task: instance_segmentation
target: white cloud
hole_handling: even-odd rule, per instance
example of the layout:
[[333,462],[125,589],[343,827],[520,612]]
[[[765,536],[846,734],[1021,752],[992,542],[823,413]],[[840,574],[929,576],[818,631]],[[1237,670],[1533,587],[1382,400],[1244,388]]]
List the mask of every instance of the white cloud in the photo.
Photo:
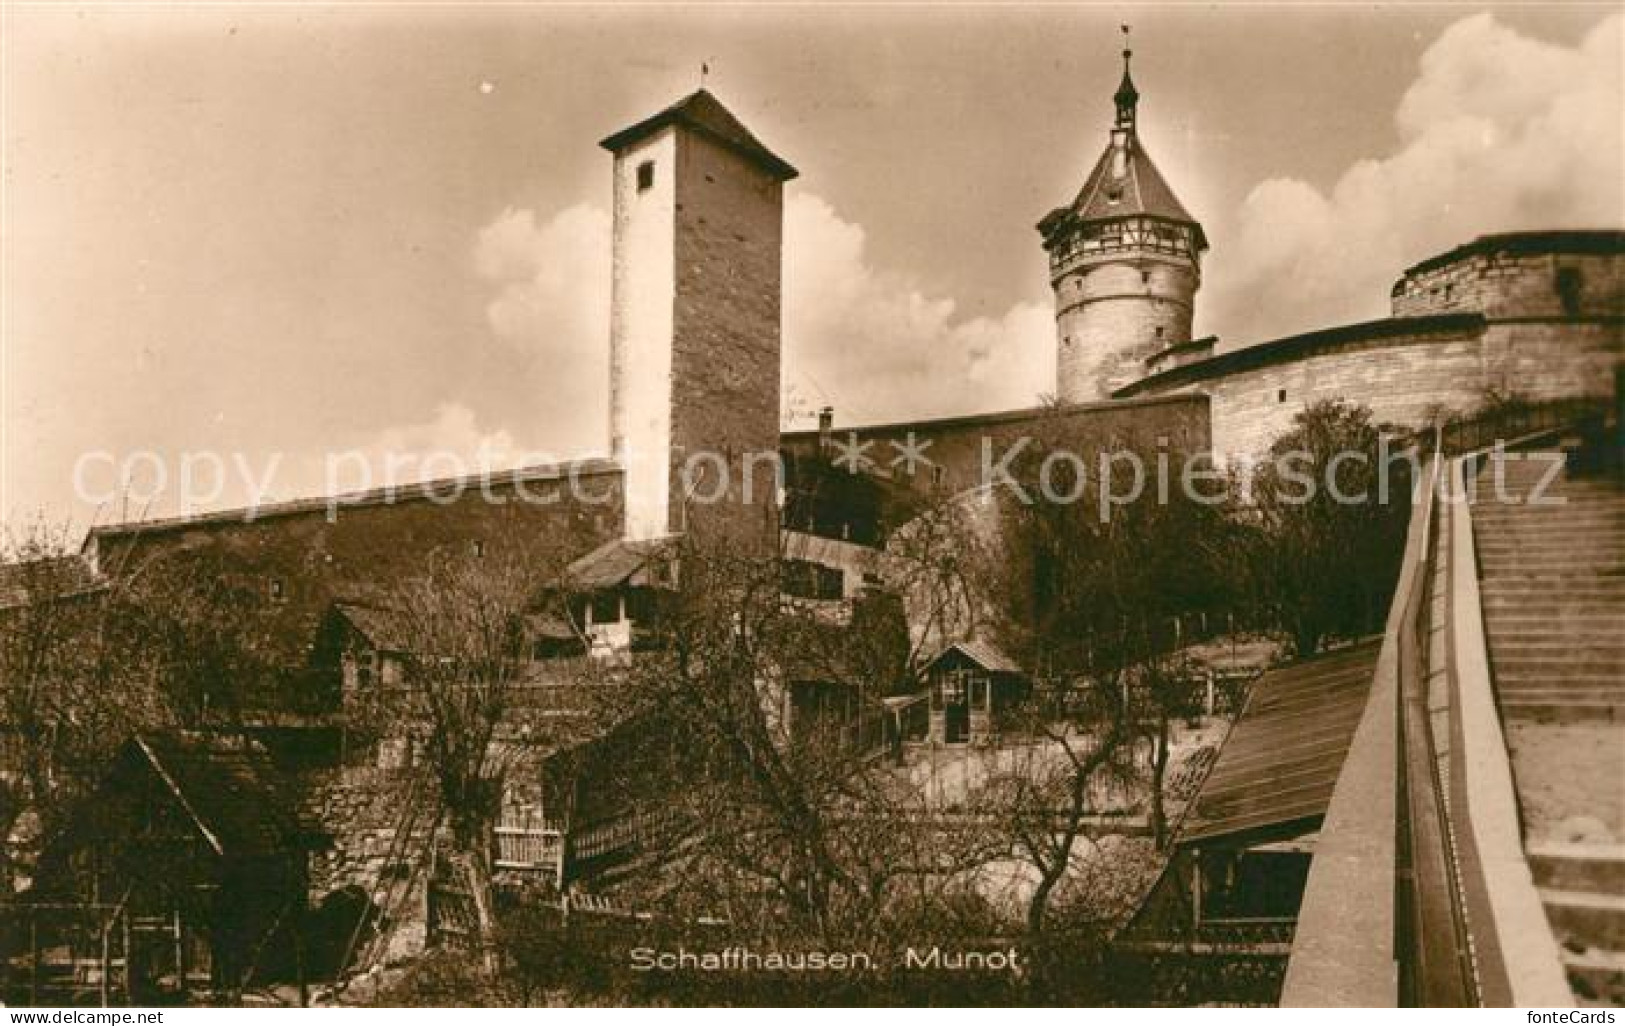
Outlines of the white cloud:
[[[1619,225],[1623,218],[1620,106],[1621,18],[1606,19],[1574,48],[1531,39],[1484,14],[1461,19],[1434,40],[1394,114],[1399,141],[1395,151],[1356,162],[1327,191],[1290,176],[1263,181],[1253,189],[1217,238],[1199,311],[1202,320],[1233,332],[1226,345],[1250,344],[1278,334],[1386,314],[1388,286],[1407,264],[1487,232],[1533,228]],[[797,192],[786,202],[783,295],[786,413],[802,418],[829,402],[843,421],[875,421],[1008,408],[1031,404],[1054,385],[1054,326],[1048,304],[1018,302],[997,316],[961,317],[952,297],[934,292],[906,271],[873,263],[865,230],[813,193]],[[568,452],[601,447],[605,419],[612,219],[598,206],[581,203],[544,218],[525,208],[508,208],[478,232],[472,254],[474,271],[494,287],[484,312],[491,332],[526,367],[524,423],[505,412],[506,430],[477,428],[466,408],[445,407],[420,430],[460,441],[489,436],[514,448],[545,446]]]
[[1393,153],[1360,161],[1347,169],[1327,193],[1292,177],[1266,180],[1253,189],[1213,254],[1202,314],[1220,326],[1246,325],[1252,335],[1224,340],[1229,347],[1260,341],[1277,334],[1386,314],[1388,288],[1406,265],[1485,233],[1541,228],[1616,227],[1625,221],[1621,119],[1621,18],[1616,15],[1597,25],[1577,47],[1566,47],[1526,37],[1485,13],[1454,22],[1423,54],[1419,76],[1405,94],[1394,116],[1402,145]]
[[490,331],[505,346],[519,369],[516,379],[488,384],[504,389],[508,416],[522,416],[514,431],[522,443],[568,454],[605,450],[607,442],[607,381],[611,259],[610,215],[594,205],[578,203],[539,223],[534,210],[509,208],[479,231],[473,251],[474,270],[496,288],[484,311]]
[[498,294],[486,307],[487,320],[496,337],[522,348],[540,347],[538,352],[561,361],[576,355],[601,358],[607,347],[610,294],[610,220],[608,214],[591,204],[579,204],[560,211],[539,228],[534,210],[509,208],[479,232],[473,255],[477,273],[498,285]]
[[552,454],[526,452],[508,429],[482,427],[473,409],[459,403],[442,403],[423,421],[389,427],[354,448],[328,452],[296,468],[300,475],[291,481],[295,494],[334,494],[384,487],[396,487],[423,481],[475,475],[487,471],[498,471],[555,458]]
[[[927,293],[902,272],[874,267],[867,257],[865,229],[841,218],[825,200],[805,193],[792,196],[786,205],[784,256],[784,326],[786,405],[803,416],[825,402],[837,406],[842,417],[869,420],[958,413],[1031,404],[1053,383],[1053,318],[1047,307],[1019,303],[997,318],[958,318],[953,299]],[[509,208],[479,231],[473,254],[475,271],[498,288],[485,310],[491,332],[535,362],[536,416],[522,438],[567,448],[582,437],[582,423],[597,432],[607,416],[603,369],[607,360],[611,230],[609,214],[595,206],[578,204],[540,222],[533,210]]]
[[785,376],[791,413],[804,414],[825,403],[833,404],[842,421],[869,421],[981,411],[1030,405],[1054,384],[1054,315],[1045,305],[1018,303],[996,318],[959,318],[953,298],[929,294],[905,273],[874,266],[867,257],[865,229],[844,219],[822,198],[804,193],[791,197],[786,210],[784,270]]
[[392,427],[376,438],[366,451],[380,455],[394,453],[441,454],[458,459],[473,469],[501,466],[521,454],[512,433],[504,429],[482,430],[473,411],[462,404],[446,403],[438,406],[430,419],[418,424]]

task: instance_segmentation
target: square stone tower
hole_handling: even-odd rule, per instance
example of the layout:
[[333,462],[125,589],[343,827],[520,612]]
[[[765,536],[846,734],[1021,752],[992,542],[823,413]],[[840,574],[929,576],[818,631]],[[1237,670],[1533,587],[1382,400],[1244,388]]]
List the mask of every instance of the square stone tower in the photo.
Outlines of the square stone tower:
[[777,530],[777,460],[780,408],[782,188],[798,172],[760,143],[715,97],[703,88],[661,112],[609,137],[600,144],[614,155],[613,275],[611,325],[611,434],[614,453],[625,465],[625,536],[632,541],[685,533],[772,542]]

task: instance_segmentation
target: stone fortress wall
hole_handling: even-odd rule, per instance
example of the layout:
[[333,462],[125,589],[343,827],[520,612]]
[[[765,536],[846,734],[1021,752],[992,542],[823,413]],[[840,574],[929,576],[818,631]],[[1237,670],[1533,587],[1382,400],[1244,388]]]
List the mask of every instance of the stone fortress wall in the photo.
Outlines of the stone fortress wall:
[[1414,266],[1402,275],[1392,290],[1392,316],[1382,320],[1327,329],[1231,351],[1156,373],[1117,391],[1117,398],[1198,393],[1211,397],[1213,452],[1231,458],[1259,453],[1289,428],[1296,413],[1318,400],[1340,399],[1369,405],[1378,421],[1415,428],[1440,411],[1470,411],[1493,393],[1536,401],[1615,394],[1614,374],[1625,348],[1625,231],[1555,231],[1486,236]]
[[92,530],[83,553],[101,573],[114,577],[170,572],[180,576],[213,573],[263,597],[253,612],[266,651],[297,667],[307,660],[320,618],[336,599],[381,600],[436,559],[510,559],[522,556],[561,565],[620,533],[623,516],[623,474],[619,466],[601,459],[406,486],[333,499],[304,500],[184,518],[113,525]]

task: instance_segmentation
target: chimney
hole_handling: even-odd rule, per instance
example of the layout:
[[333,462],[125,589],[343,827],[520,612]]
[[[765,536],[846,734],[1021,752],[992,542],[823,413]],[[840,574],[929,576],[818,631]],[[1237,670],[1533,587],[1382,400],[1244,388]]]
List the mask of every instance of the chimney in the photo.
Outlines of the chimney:
[[818,445],[820,454],[827,454],[831,448],[831,438],[833,423],[833,407],[825,406],[818,411]]

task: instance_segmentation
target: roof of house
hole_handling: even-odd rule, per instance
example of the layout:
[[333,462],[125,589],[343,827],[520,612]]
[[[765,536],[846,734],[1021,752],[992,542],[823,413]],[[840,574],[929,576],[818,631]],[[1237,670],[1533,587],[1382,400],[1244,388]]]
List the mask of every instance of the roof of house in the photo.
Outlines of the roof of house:
[[958,652],[981,668],[990,672],[1003,673],[1020,673],[1024,672],[1019,664],[991,642],[978,639],[971,639],[950,644],[940,651],[930,662],[929,666],[934,666],[952,652]]
[[680,125],[729,149],[764,168],[784,182],[798,176],[797,170],[762,144],[751,132],[708,91],[702,88],[656,114],[605,138],[599,145],[613,152],[618,152],[671,125]]
[[284,853],[301,847],[305,832],[266,752],[257,742],[239,736],[177,732],[137,735],[131,742],[167,787],[218,855],[251,856]]
[[333,611],[341,616],[378,651],[392,653],[408,653],[414,651],[414,635],[406,617],[397,610],[385,606],[346,601],[340,601],[333,604]]
[[[408,617],[386,603],[345,599],[332,603],[332,612],[341,617],[379,652],[406,654],[418,651],[421,646]],[[551,609],[540,609],[526,613],[523,618],[526,634],[532,638],[571,640],[579,637],[577,631],[563,615]]]
[[0,609],[17,608],[38,601],[52,601],[80,596],[107,588],[107,583],[81,555],[71,554],[0,564]]
[[1180,828],[1176,842],[1185,845],[1323,818],[1354,732],[1365,708],[1381,639],[1370,639],[1355,646],[1294,663],[1266,673],[1253,684],[1246,703]]
[[668,555],[673,539],[660,538],[644,540],[616,539],[608,542],[571,563],[561,576],[567,586],[585,590],[602,590],[626,585],[645,586],[657,583],[655,576],[647,571],[664,562]]
[[613,458],[591,457],[577,460],[533,465],[507,470],[491,470],[414,483],[398,484],[327,496],[318,496],[178,517],[159,518],[93,527],[87,534],[85,546],[88,550],[99,538],[129,536],[236,522],[250,523],[287,516],[428,500],[442,502],[469,493],[481,497],[484,490],[551,480],[577,480],[583,477],[623,473],[623,466]]

